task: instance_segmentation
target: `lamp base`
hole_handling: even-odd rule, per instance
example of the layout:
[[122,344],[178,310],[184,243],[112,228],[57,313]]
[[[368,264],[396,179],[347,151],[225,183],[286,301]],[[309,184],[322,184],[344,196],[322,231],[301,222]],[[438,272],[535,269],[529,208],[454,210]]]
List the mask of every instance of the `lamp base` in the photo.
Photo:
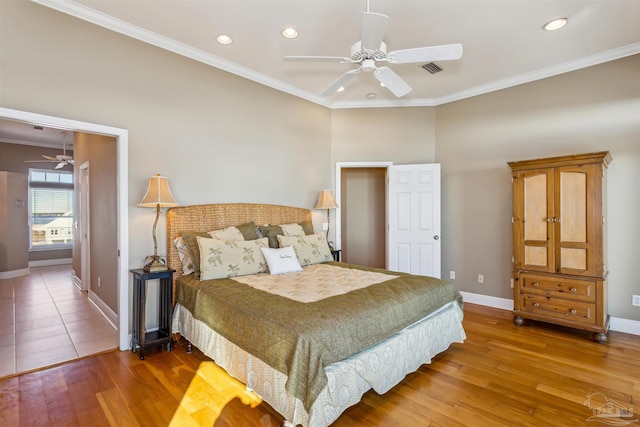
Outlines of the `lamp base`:
[[150,256],[145,259],[150,261],[143,267],[143,271],[148,272],[153,272],[164,271],[168,270],[168,268],[160,257],[156,255]]

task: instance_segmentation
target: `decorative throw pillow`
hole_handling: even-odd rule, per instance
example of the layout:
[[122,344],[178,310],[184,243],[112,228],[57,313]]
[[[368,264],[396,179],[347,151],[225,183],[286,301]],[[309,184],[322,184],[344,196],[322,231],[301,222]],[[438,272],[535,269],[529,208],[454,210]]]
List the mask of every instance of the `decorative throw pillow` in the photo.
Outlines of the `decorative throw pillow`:
[[206,238],[213,239],[207,232],[186,231],[181,233],[185,243],[191,259],[195,277],[198,278],[200,277],[200,253],[199,246],[197,241],[197,237],[201,237]]
[[233,226],[221,229],[208,232],[209,235],[214,238],[220,240],[245,240],[243,235],[237,227]]
[[251,240],[255,240],[259,238],[260,237],[265,237],[263,236],[258,236],[256,230],[257,227],[253,221],[237,226],[238,230],[242,233],[243,236],[245,241]]
[[221,240],[201,237],[197,237],[200,253],[200,280],[205,280],[232,277],[267,272],[267,264],[260,248],[268,246],[268,239],[266,238],[248,241],[228,240]]
[[277,236],[277,238],[281,247],[292,246],[302,267],[309,265],[332,261],[334,260],[325,237],[323,234],[313,234],[312,235],[300,236]]
[[290,247],[276,248],[270,248],[262,247],[261,250],[268,265],[269,271],[272,275],[301,271],[302,269],[295,252],[293,248],[289,246]]
[[258,227],[260,233],[269,239],[269,247],[274,248],[278,248],[279,246],[277,236],[281,235],[288,236],[301,236],[313,234],[313,226],[310,220],[300,223],[294,223],[278,225],[264,225]]
[[191,258],[190,253],[184,240],[182,236],[180,236],[172,240],[177,250],[182,267],[182,271],[183,275],[187,275],[194,272],[192,259]]

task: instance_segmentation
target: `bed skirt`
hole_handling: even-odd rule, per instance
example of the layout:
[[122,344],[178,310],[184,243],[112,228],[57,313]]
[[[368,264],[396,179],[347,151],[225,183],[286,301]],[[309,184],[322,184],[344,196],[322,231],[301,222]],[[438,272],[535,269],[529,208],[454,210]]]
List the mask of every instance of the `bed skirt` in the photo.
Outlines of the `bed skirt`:
[[457,302],[451,302],[425,318],[413,324],[384,341],[339,362],[330,365],[325,368],[329,382],[322,391],[308,413],[300,400],[289,394],[285,389],[287,376],[238,347],[192,316],[189,310],[177,303],[174,311],[173,328],[175,333],[179,333],[230,374],[245,384],[292,424],[310,427],[326,427],[336,420],[344,410],[360,401],[363,394],[372,388],[379,394],[385,393],[398,383],[408,374],[417,370],[422,364],[429,363],[434,356],[445,350],[454,342],[462,343],[466,337],[462,324],[463,313]]

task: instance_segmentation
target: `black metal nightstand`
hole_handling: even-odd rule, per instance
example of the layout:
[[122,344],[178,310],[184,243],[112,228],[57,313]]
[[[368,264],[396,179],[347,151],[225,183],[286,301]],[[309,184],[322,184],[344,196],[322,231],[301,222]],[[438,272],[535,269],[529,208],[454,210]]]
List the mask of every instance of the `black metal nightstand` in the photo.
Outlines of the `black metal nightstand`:
[[[133,269],[129,271],[133,274],[133,329],[132,352],[136,353],[138,345],[140,349],[140,359],[144,361],[144,356],[145,350],[151,347],[161,346],[166,344],[167,351],[171,351],[171,332],[172,310],[172,290],[173,274],[176,270],[171,270],[152,272],[146,272],[141,269]],[[158,330],[147,332],[145,324],[145,310],[147,287],[147,281],[157,279],[160,289],[159,299],[158,324]]]
[[341,258],[341,250],[332,250],[331,252],[333,256],[334,260],[335,261],[340,262]]

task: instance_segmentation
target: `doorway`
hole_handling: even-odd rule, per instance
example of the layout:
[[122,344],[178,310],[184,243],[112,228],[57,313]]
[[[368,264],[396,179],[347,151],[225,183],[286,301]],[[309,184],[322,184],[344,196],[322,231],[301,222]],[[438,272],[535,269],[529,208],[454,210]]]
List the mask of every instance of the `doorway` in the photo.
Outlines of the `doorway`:
[[341,207],[341,237],[342,261],[349,263],[378,268],[386,268],[386,175],[387,169],[378,167],[372,168],[342,168],[341,177],[341,198],[339,203]]
[[118,256],[117,261],[117,308],[116,312],[119,338],[119,347],[122,351],[129,349],[129,327],[128,284],[129,280],[128,269],[128,146],[128,131],[124,129],[40,114],[0,107],[0,118],[25,122],[50,127],[110,136],[116,138],[117,186],[117,237]]
[[90,209],[89,162],[85,162],[80,167],[79,197],[80,217],[80,237],[81,241],[80,245],[81,259],[81,290],[88,292],[90,289],[90,237]]

